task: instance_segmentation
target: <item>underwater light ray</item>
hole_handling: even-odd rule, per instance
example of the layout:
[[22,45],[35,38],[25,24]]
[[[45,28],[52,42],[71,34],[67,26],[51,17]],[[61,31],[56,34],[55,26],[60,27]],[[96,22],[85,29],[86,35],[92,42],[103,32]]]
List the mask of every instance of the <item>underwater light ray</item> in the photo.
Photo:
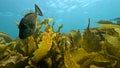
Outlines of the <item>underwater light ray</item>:
[[94,3],[101,1],[103,0],[93,0],[95,1],[91,0],[93,1],[89,0],[79,0],[81,1],[77,0],[68,0],[70,1],[66,0],[62,1],[58,0],[51,0],[53,1],[49,1],[48,0],[47,5],[50,5],[47,7],[52,8],[53,8],[59,12],[57,13],[62,13],[63,11],[62,10],[66,11],[65,10],[68,12],[69,12],[75,9],[82,8],[86,7],[90,5],[94,5]]
[[78,7],[75,5],[71,6],[73,7],[67,9],[68,12],[72,11],[74,9]]

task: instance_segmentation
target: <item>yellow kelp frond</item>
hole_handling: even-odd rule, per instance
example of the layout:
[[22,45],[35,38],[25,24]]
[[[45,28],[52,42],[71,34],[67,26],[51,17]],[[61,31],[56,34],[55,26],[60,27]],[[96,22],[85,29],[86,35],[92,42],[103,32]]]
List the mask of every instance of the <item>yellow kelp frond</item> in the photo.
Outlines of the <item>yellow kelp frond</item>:
[[3,55],[6,50],[7,52],[7,50],[10,45],[8,44],[0,44],[0,56],[2,56]]
[[8,34],[1,32],[0,33],[0,37],[4,38],[4,39],[6,43],[9,42],[13,41],[13,40]]
[[17,27],[19,26],[19,22],[17,22],[15,23]]
[[110,56],[114,56],[112,57],[115,58],[119,60],[120,60],[120,37],[118,38],[119,37],[114,37],[109,35],[105,35],[106,40],[108,44],[106,46],[106,50],[107,54],[112,55]]
[[100,24],[100,28],[101,28],[107,31],[106,33],[110,32],[108,33],[112,34],[110,33],[114,34],[113,33],[117,35],[118,33],[120,36],[120,25],[107,21],[99,21],[98,23]]
[[69,34],[68,35],[71,40],[73,48],[77,48],[81,47],[81,35],[79,30],[71,30]]
[[100,67],[108,67],[113,64],[117,62],[116,61],[111,59],[111,58],[105,55],[103,55],[99,53],[95,52],[88,53],[82,48],[80,48],[78,49],[73,52],[71,52],[71,54],[74,60],[79,64],[81,68],[88,68],[92,66],[90,65],[94,65]]
[[119,35],[120,37],[120,28],[114,28],[114,29]]
[[[6,52],[4,57],[2,58],[4,59],[0,59],[0,68],[5,68],[3,67],[7,68],[11,67],[9,68],[16,68],[14,67],[18,65],[14,65],[20,62],[25,60],[26,59],[28,58],[26,57],[25,57],[21,54],[16,52],[10,51],[8,52]],[[21,66],[22,68],[22,65]],[[20,67],[19,66],[19,68],[20,68]]]
[[29,38],[28,36],[28,53],[31,54],[37,49],[37,47],[34,39],[31,35]]
[[45,27],[44,31],[49,32],[53,32],[54,30],[52,25],[51,27],[49,23],[54,19],[50,18],[46,18],[48,19],[44,19],[41,23],[45,25]]
[[45,19],[40,23],[44,24],[48,24],[50,22],[55,21],[51,18],[46,18],[48,19]]
[[[19,39],[16,40],[16,44],[15,49],[16,50],[21,53],[28,56],[32,56],[34,54],[32,54],[37,48],[36,42],[37,43],[33,37],[34,36],[29,36],[28,38],[23,40]],[[36,37],[36,39],[37,39],[37,38]]]
[[80,68],[80,67],[77,63],[73,58],[69,51],[70,50],[66,50],[64,54],[64,61],[66,68]]
[[0,37],[0,43],[4,43],[4,38]]
[[63,24],[60,24],[57,31],[55,32],[60,32],[60,30],[63,26]]
[[37,48],[33,54],[35,56],[32,57],[32,61],[36,63],[42,59],[44,57],[45,57],[51,48],[52,44],[52,41],[51,34],[50,34],[46,32],[45,32],[41,35],[43,35],[42,40],[38,45],[38,50]]
[[27,42],[28,54],[32,54],[37,48],[34,38],[31,36],[29,38],[28,36]]
[[108,35],[104,35],[105,39],[111,44],[114,46],[120,46],[120,41],[119,37],[116,37]]
[[54,21],[53,18],[47,18],[49,22],[50,22]]

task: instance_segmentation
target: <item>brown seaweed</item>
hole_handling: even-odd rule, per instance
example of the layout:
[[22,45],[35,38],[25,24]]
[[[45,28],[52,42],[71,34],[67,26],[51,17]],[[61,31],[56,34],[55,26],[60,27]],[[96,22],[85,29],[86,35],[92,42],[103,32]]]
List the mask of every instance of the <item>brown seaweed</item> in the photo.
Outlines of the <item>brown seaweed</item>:
[[[54,30],[55,21],[51,18],[48,18],[38,23],[37,29],[34,35],[31,36],[23,40],[19,39],[20,38],[14,39],[12,39],[8,34],[4,33],[0,33],[0,68],[120,68],[120,45],[120,28],[119,24],[113,24],[112,22],[101,20],[103,21],[99,21],[100,26],[99,27],[91,28],[90,25],[90,17],[88,20],[88,27],[84,30],[83,34],[78,30],[72,30],[68,33],[61,33],[60,31],[63,26],[63,24],[62,24],[59,26],[57,31]],[[41,28],[44,24],[45,26],[45,27],[43,31],[41,31]],[[52,25],[49,24],[52,22]]]
[[90,26],[90,18],[88,21],[88,26],[86,30],[84,32],[82,38],[82,46],[85,50],[89,52],[93,52],[100,51],[101,50],[101,46],[100,41],[98,36],[96,36],[92,31],[91,33]]

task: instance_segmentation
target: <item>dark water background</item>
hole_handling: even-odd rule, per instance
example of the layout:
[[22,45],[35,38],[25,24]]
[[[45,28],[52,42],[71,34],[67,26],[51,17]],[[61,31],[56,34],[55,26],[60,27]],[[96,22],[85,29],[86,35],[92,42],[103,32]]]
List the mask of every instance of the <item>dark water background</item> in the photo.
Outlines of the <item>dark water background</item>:
[[5,32],[11,36],[12,38],[16,38],[18,35],[18,28],[15,23],[18,22],[20,22],[21,18],[27,13],[31,11],[34,11],[34,4],[37,4],[40,8],[42,11],[44,15],[43,17],[39,17],[40,20],[44,20],[42,19],[52,17],[56,21],[55,28],[54,26],[55,30],[59,25],[59,24],[63,24],[63,27],[61,32],[69,32],[69,31],[74,29],[75,30],[82,30],[86,28],[88,23],[88,17],[92,18],[91,19],[91,27],[95,27],[99,25],[96,22],[100,20],[108,20],[113,18],[120,17],[120,0],[0,0],[0,32]]

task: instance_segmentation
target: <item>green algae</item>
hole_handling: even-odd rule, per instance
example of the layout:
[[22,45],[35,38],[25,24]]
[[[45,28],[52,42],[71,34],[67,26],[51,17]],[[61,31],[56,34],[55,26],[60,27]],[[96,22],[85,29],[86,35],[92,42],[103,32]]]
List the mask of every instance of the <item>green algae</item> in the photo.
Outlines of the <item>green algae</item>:
[[[101,68],[99,67],[108,68],[120,68],[120,28],[119,24],[113,24],[112,22],[106,21],[103,20],[99,21],[100,27],[90,28],[90,19],[87,21],[89,22],[88,26],[86,30],[85,29],[82,35],[79,30],[72,30],[68,33],[61,33],[60,31],[63,26],[61,23],[56,32],[54,29],[55,21],[51,18],[47,18],[37,24],[38,25],[35,34],[23,40],[19,39],[20,38],[14,39],[13,39],[8,35],[5,33],[1,32],[0,35],[0,68]],[[40,30],[43,25],[45,25],[44,31],[40,31]],[[50,25],[51,21],[54,24]]]

